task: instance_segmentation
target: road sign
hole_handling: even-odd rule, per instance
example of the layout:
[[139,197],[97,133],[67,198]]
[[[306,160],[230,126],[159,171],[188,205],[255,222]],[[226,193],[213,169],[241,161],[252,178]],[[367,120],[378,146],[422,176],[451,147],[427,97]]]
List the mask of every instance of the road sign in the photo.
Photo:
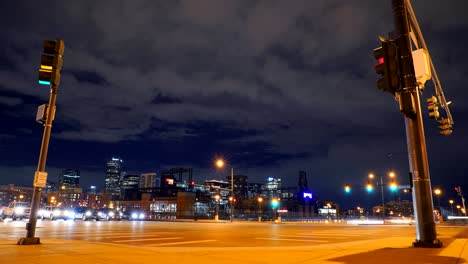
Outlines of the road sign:
[[42,188],[46,186],[47,176],[48,176],[47,172],[44,172],[36,171],[35,174],[33,186],[36,187]]

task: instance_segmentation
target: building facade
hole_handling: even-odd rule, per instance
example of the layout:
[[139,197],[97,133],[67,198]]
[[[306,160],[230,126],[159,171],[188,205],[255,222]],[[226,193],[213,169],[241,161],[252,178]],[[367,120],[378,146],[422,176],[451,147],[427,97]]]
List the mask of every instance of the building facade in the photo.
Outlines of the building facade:
[[161,186],[161,182],[159,176],[158,178],[156,173],[143,173],[141,174],[140,175],[140,184],[139,188],[144,188],[142,189],[149,188],[158,188]]
[[114,198],[116,198],[120,196],[120,188],[122,173],[123,165],[123,161],[122,159],[113,157],[111,160],[107,161],[106,165],[105,188],[105,192],[110,195]]

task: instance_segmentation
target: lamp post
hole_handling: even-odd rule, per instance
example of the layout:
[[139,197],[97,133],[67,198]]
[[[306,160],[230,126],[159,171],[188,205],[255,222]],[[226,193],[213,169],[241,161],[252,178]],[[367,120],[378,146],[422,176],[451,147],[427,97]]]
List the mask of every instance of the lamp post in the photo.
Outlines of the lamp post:
[[262,219],[261,215],[262,213],[261,206],[262,201],[263,203],[263,199],[262,197],[258,197],[257,199],[258,203],[258,221],[261,222],[261,217]]
[[[381,192],[382,210],[382,219],[384,222],[385,216],[385,208],[384,189],[383,177],[384,176],[380,175],[380,182]],[[396,190],[397,188],[397,186],[393,178],[395,177],[395,173],[392,171],[388,173],[388,175],[392,180],[390,184],[390,187],[392,191]],[[373,173],[369,173],[368,177],[370,181],[371,180],[375,178],[375,176]],[[370,190],[372,190],[373,189],[368,186],[370,186],[370,182],[369,181],[367,189]]]
[[215,221],[217,222],[219,219],[219,202],[220,196],[221,195],[217,194],[214,196],[216,205],[215,214]]
[[[230,190],[232,199],[229,201],[231,201],[230,206],[230,221],[233,222],[234,213],[233,215],[234,207],[234,176],[233,167],[231,167],[231,173]],[[225,164],[225,161],[222,159],[217,159],[215,165],[216,163],[216,167],[220,168],[224,168]]]
[[442,193],[442,191],[438,188],[437,187],[434,191],[434,193],[437,197],[438,203],[439,212],[441,213],[440,202],[440,196]]
[[454,212],[453,214],[453,206],[454,200],[451,199],[450,201],[449,199],[449,203],[451,207],[451,214],[453,217]]
[[327,218],[330,223],[331,221],[330,216],[330,212],[331,204],[329,203],[327,203]]

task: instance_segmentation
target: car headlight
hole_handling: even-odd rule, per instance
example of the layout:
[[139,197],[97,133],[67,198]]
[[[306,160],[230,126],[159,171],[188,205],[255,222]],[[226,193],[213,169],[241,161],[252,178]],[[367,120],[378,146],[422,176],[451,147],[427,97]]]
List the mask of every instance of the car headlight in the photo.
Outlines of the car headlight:
[[72,213],[69,211],[64,211],[64,216],[72,216]]
[[60,210],[56,210],[52,213],[56,216],[57,216],[61,214],[61,211]]
[[102,216],[104,214],[102,212],[98,212],[98,216]]
[[24,213],[24,208],[22,207],[17,207],[19,208],[15,208],[15,212],[16,214],[20,214]]
[[91,216],[91,212],[89,211],[88,211],[84,214],[87,216]]
[[144,219],[145,215],[142,213],[139,214],[139,219]]
[[114,217],[115,215],[115,213],[113,212],[109,212],[109,216]]
[[131,217],[133,218],[131,219],[136,219],[138,217],[137,213],[132,213]]

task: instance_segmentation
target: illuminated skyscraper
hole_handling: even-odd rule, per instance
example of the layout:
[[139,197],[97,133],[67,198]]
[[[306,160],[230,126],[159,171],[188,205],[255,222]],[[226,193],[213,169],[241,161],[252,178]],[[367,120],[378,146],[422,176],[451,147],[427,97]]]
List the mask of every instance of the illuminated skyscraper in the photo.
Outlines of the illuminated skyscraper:
[[59,181],[59,189],[61,186],[70,187],[79,187],[80,174],[80,170],[76,169],[65,169],[60,173],[58,183]]
[[117,197],[120,196],[120,186],[122,174],[123,159],[113,157],[113,158],[106,163],[106,167],[105,188],[105,192],[112,195],[113,197]]
[[282,187],[281,182],[281,178],[272,177],[268,177],[267,180],[265,187],[266,196],[271,197],[281,197],[281,189]]
[[138,198],[138,191],[140,183],[140,175],[131,174],[127,174],[122,177],[122,180],[120,188],[121,188],[121,198],[124,200],[137,200]]

